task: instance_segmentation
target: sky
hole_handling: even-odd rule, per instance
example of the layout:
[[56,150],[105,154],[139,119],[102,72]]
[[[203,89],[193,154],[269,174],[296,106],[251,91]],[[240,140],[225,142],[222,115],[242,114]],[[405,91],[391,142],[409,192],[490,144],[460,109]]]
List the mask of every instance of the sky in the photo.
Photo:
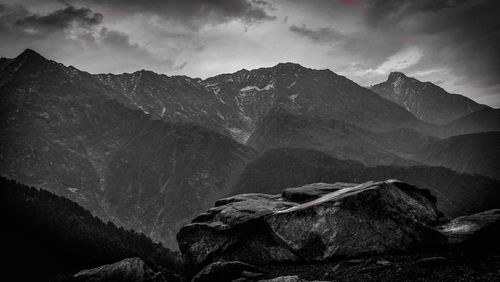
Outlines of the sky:
[[500,1],[496,0],[280,0],[61,0],[0,0],[0,57],[15,57],[28,47],[51,59],[93,73],[115,73],[132,72],[143,69],[171,75],[179,74],[203,78],[239,70],[273,66],[281,62],[294,62],[310,68],[330,69],[366,87],[384,81],[390,72],[399,71],[423,81],[433,82],[451,93],[457,93],[496,108],[500,106]]

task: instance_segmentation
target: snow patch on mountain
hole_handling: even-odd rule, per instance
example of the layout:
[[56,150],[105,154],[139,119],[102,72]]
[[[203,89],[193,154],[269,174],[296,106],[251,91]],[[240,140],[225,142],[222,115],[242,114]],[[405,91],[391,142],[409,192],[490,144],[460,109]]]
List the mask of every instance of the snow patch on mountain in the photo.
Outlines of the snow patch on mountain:
[[289,98],[294,104],[296,99],[300,94],[301,93],[295,93],[297,94],[293,94],[289,96]]
[[259,87],[254,85],[252,86],[247,86],[240,89],[240,92],[255,91],[268,91],[272,89],[274,89],[275,81],[273,81],[267,85],[263,88],[259,88]]

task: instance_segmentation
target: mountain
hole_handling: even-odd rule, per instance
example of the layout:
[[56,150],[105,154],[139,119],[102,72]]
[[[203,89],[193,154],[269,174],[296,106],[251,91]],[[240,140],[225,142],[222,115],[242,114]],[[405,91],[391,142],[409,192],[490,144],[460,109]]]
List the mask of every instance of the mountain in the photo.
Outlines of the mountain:
[[449,137],[457,135],[461,135],[475,133],[494,131],[500,131],[500,109],[496,109],[486,108],[487,109],[480,110],[441,126],[437,130],[436,135],[443,137]]
[[360,183],[372,180],[377,181],[384,179],[398,179],[414,185],[428,189],[436,196],[438,208],[450,216],[455,216],[482,211],[497,207],[500,200],[500,183],[493,179],[477,175],[461,174],[443,167],[435,167],[417,166],[409,167],[385,166],[367,167],[357,162],[336,159],[323,152],[313,150],[301,149],[283,148],[271,150],[259,156],[246,167],[234,188],[232,194],[249,193],[259,193],[276,194],[285,188],[302,186],[306,184],[322,182],[329,183],[341,182]]
[[131,74],[127,73],[118,75],[110,74],[102,74],[94,75],[100,82],[116,91],[114,98],[127,105],[132,108],[140,110],[156,118],[171,122],[184,123],[191,123],[198,124],[218,132],[229,136],[233,136],[232,128],[238,128],[242,126],[239,116],[232,108],[224,103],[201,83],[201,79],[193,79],[186,76],[168,76],[148,71],[142,70]]
[[171,251],[152,241],[143,234],[117,227],[112,223],[104,223],[79,205],[74,202],[41,189],[40,190],[20,184],[15,181],[0,177],[0,216],[2,223],[2,231],[0,237],[3,244],[2,251],[4,258],[2,276],[14,278],[19,281],[47,281],[58,274],[67,274],[74,273],[83,268],[94,267],[102,264],[114,262],[129,257],[140,257],[157,270],[161,270],[164,274],[173,278],[175,274],[182,272],[180,254]]
[[415,153],[436,140],[420,132],[435,132],[435,126],[421,121],[402,107],[351,81],[328,70],[314,70],[291,63],[215,76],[204,80],[182,76],[166,76],[143,70],[129,74],[92,74],[48,60],[34,51],[27,49],[14,59],[0,59],[0,174],[72,199],[105,221],[111,220],[119,225],[140,231],[172,248],[176,248],[174,234],[188,219],[220,197],[229,193],[246,165],[266,149],[290,146],[323,150],[332,156],[360,161],[367,165],[414,165],[415,161],[408,161]]
[[258,124],[268,113],[271,109],[277,108],[284,109],[295,115],[315,119],[334,119],[352,124],[365,129],[375,131],[383,131],[406,127],[422,130],[428,129],[428,125],[420,121],[401,107],[380,97],[371,91],[360,86],[345,77],[337,75],[329,70],[314,70],[291,63],[282,63],[272,67],[249,70],[244,69],[234,73],[215,76],[204,80],[182,76],[166,76],[147,71],[140,71],[130,74],[115,75],[111,74],[94,75],[100,82],[119,93],[115,98],[130,106],[164,120],[196,123],[231,137],[242,143],[247,142]]
[[479,133],[456,136],[438,141],[429,145],[418,154],[418,160],[430,165],[448,167],[456,171],[461,172],[471,173],[484,175],[496,179],[500,179],[500,152],[498,149],[500,142],[500,132],[487,132],[485,133]]
[[48,60],[31,50],[27,50],[1,68],[0,77],[0,107],[1,111],[0,130],[0,174],[27,184],[39,187],[74,200],[105,221],[111,220],[120,225],[140,231],[176,249],[174,237],[176,230],[197,212],[209,206],[215,199],[229,191],[232,181],[247,162],[253,158],[255,151],[223,135],[193,124],[168,122],[156,119],[119,101],[116,97],[122,95],[92,75]]
[[271,109],[269,113],[260,121],[248,142],[249,145],[261,152],[271,149],[284,147],[313,149],[323,151],[336,158],[347,160],[353,160],[361,162],[367,165],[414,165],[418,163],[404,159],[415,150],[435,139],[431,137],[426,137],[411,129],[406,129],[404,135],[412,136],[410,140],[406,138],[401,138],[400,129],[382,133],[375,133],[345,122],[334,120],[308,119],[304,117],[293,115],[282,109]]
[[447,92],[442,88],[430,82],[422,82],[414,78],[408,77],[402,73],[398,72],[392,72],[386,81],[371,87],[372,90],[381,96],[402,106],[421,120],[431,123],[440,124],[444,124],[467,115],[473,112],[490,107],[479,104],[468,98],[457,94],[451,94]]

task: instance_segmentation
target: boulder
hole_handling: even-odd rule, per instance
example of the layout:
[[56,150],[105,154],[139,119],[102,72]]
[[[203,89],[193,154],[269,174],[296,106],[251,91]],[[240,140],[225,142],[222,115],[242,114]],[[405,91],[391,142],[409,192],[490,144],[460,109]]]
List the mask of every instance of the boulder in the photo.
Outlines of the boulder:
[[436,228],[447,237],[449,243],[453,245],[456,244],[464,244],[469,245],[474,248],[487,249],[491,251],[496,250],[500,250],[498,246],[498,238],[500,238],[500,209],[494,209],[479,213],[458,217]]
[[133,282],[162,282],[167,281],[160,272],[156,273],[152,270],[139,258],[128,258],[116,263],[105,265],[98,267],[81,271],[73,276],[73,281],[100,282],[110,282],[114,281]]
[[431,227],[443,221],[445,217],[436,209],[433,199],[416,187],[397,181],[387,181],[383,182],[370,182],[336,191],[325,195],[315,200],[284,210],[278,211],[271,215],[264,218],[276,238],[291,248],[295,254],[306,260],[313,261],[321,261],[325,259],[344,257],[352,257],[364,254],[379,254],[394,251],[401,251],[416,247],[427,246],[444,242],[443,236]]
[[215,262],[210,264],[202,269],[192,280],[192,282],[209,282],[213,281],[224,282],[229,282],[238,279],[242,278],[247,279],[256,279],[263,276],[263,272],[257,268],[251,265],[244,263],[236,261],[230,262]]
[[230,261],[242,261],[252,264],[263,264],[276,261],[290,261],[297,260],[296,256],[287,249],[278,244],[273,238],[262,220],[264,216],[272,214],[276,211],[286,209],[299,204],[285,201],[279,197],[263,194],[243,194],[217,201],[218,206],[210,209],[205,213],[195,218],[192,223],[182,228],[177,235],[180,250],[186,258],[190,262],[196,267],[203,266],[213,261],[225,260]]
[[[246,194],[227,198],[217,202],[217,206],[198,217],[191,223],[181,229],[177,236],[181,252],[196,267],[200,268],[214,261],[240,261],[256,265],[296,261],[319,261],[336,258],[353,257],[364,254],[377,254],[439,244],[446,242],[444,235],[431,227],[443,223],[445,219],[442,213],[436,209],[434,197],[426,190],[420,189],[400,181],[389,180],[381,182],[369,182],[354,186],[342,183],[331,185],[326,184],[308,185],[289,190],[282,195]],[[310,201],[302,202],[308,197],[315,198]]]

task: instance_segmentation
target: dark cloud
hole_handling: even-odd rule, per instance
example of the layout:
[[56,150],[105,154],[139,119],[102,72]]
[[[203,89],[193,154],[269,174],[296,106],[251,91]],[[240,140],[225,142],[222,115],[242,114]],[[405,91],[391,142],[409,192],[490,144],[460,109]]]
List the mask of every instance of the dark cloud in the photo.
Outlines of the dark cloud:
[[103,15],[93,12],[87,8],[77,8],[70,6],[63,9],[56,10],[46,15],[42,15],[31,12],[22,5],[17,4],[11,5],[4,5],[0,4],[0,28],[4,32],[15,32],[18,36],[22,36],[23,34],[36,36],[40,37],[47,33],[66,29],[71,27],[84,28],[88,28],[100,24],[103,19]]
[[469,81],[486,86],[498,86],[500,74],[500,51],[500,36],[498,28],[500,24],[500,18],[497,13],[500,9],[500,1],[474,0],[437,1],[433,0],[414,1],[404,0],[367,2],[367,13],[368,23],[372,29],[382,30],[396,38],[413,40],[425,44],[432,53],[432,62],[445,65],[455,74],[460,77],[464,77]]
[[220,23],[236,19],[242,21],[247,24],[269,20],[273,20],[276,18],[268,13],[273,8],[269,2],[261,0],[187,0],[180,1],[170,0],[146,0],[142,1],[130,0],[104,0],[100,1],[94,0],[88,0],[83,2],[100,12],[104,14],[121,15],[125,16],[136,14],[153,14],[166,19],[184,23],[190,26],[197,27],[209,23]]
[[305,37],[315,42],[323,43],[335,41],[344,39],[345,35],[335,29],[328,27],[324,27],[316,29],[310,29],[304,24],[300,26],[294,25],[290,26],[290,31]]
[[58,30],[67,28],[76,23],[78,25],[82,27],[87,27],[96,25],[102,23],[103,16],[98,13],[93,13],[89,8],[77,8],[70,6],[63,9],[54,11],[46,15],[41,15],[35,14],[19,19],[14,23],[17,25],[23,27],[38,29]]
[[[380,0],[378,1],[360,1],[361,6],[366,10],[366,15],[368,22],[371,26],[376,26],[385,21],[389,23],[401,20],[409,16],[419,14],[419,13],[436,12],[446,9],[454,8],[473,1],[479,2],[476,0],[421,0],[417,1],[411,0]],[[356,2],[355,0],[350,2]]]

